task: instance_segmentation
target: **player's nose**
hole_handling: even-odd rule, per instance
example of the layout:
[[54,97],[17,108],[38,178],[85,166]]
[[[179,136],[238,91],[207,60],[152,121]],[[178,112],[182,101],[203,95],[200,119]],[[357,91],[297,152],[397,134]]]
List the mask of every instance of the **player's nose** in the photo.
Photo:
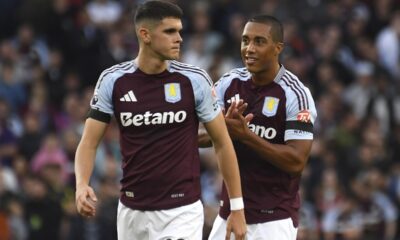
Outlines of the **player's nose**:
[[253,43],[251,41],[246,47],[246,52],[255,52],[255,48]]
[[178,33],[177,36],[176,41],[180,43],[184,42],[183,41],[183,38],[182,38],[180,33]]

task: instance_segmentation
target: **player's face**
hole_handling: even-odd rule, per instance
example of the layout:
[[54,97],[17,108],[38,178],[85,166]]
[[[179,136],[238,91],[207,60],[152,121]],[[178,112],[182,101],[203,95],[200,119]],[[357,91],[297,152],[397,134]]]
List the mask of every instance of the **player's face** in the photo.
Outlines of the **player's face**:
[[150,31],[150,35],[151,39],[150,46],[154,52],[163,60],[175,60],[179,58],[180,51],[180,47],[182,40],[180,33],[182,29],[182,24],[180,19],[172,18],[164,18],[161,22]]
[[278,56],[282,49],[282,43],[275,43],[272,38],[271,31],[271,26],[263,23],[248,22],[245,26],[242,36],[241,49],[241,53],[242,59],[245,65],[249,72],[254,73],[260,73],[268,71],[273,68],[278,61]]

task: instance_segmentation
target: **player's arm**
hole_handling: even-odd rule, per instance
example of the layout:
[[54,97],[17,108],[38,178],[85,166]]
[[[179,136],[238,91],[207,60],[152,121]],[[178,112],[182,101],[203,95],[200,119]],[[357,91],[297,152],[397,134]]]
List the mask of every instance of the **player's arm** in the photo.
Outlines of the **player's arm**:
[[[219,115],[209,122],[203,123],[213,143],[218,159],[218,164],[226,186],[231,202],[233,201],[233,205],[236,205],[236,201],[241,201],[240,205],[243,204],[240,178],[236,155],[234,151],[233,145],[226,128],[223,116],[221,112]],[[228,237],[232,230],[235,234],[236,239],[244,239],[246,231],[246,222],[245,222],[243,206],[240,206],[238,210],[235,210],[235,206],[230,205],[232,209],[231,214],[228,220],[227,235]]]
[[106,130],[108,124],[91,118],[88,118],[85,123],[85,125],[82,137],[77,149],[75,157],[75,164],[76,186],[76,203],[78,212],[83,216],[87,217],[91,217],[95,215],[95,203],[97,200],[96,196],[93,190],[89,185],[90,178],[92,173],[97,148]]
[[305,166],[308,159],[312,144],[312,140],[290,140],[283,144],[274,144],[267,141],[258,136],[249,129],[247,125],[248,121],[245,117],[240,114],[237,109],[234,109],[235,105],[231,104],[229,111],[232,117],[226,118],[226,123],[229,130],[229,133],[232,139],[237,140],[248,146],[260,155],[264,159],[278,168],[290,174],[295,175],[301,174],[301,173]]
[[283,144],[273,144],[266,141],[252,132],[240,140],[245,144],[253,149],[267,161],[278,168],[290,174],[295,175],[299,175],[303,170],[307,162],[311,148],[312,144],[312,140],[290,140]]

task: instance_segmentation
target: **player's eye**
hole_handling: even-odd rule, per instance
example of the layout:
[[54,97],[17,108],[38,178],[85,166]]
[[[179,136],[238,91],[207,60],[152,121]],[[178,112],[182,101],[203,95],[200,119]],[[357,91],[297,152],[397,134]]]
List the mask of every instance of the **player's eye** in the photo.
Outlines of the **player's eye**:
[[176,29],[166,29],[164,32],[168,34],[172,34],[178,32],[178,30]]
[[262,44],[266,43],[266,39],[262,38],[256,38],[254,41],[256,45],[262,45]]

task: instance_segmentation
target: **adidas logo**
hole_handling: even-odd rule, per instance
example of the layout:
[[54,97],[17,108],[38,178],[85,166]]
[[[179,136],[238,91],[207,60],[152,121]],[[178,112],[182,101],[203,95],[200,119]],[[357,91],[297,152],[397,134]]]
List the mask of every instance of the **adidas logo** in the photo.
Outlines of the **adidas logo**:
[[227,103],[231,104],[233,102],[239,102],[240,98],[239,94],[235,94],[235,95],[231,97],[231,98],[227,100]]
[[137,102],[137,100],[132,90],[131,90],[127,93],[121,98],[120,99],[121,102]]

